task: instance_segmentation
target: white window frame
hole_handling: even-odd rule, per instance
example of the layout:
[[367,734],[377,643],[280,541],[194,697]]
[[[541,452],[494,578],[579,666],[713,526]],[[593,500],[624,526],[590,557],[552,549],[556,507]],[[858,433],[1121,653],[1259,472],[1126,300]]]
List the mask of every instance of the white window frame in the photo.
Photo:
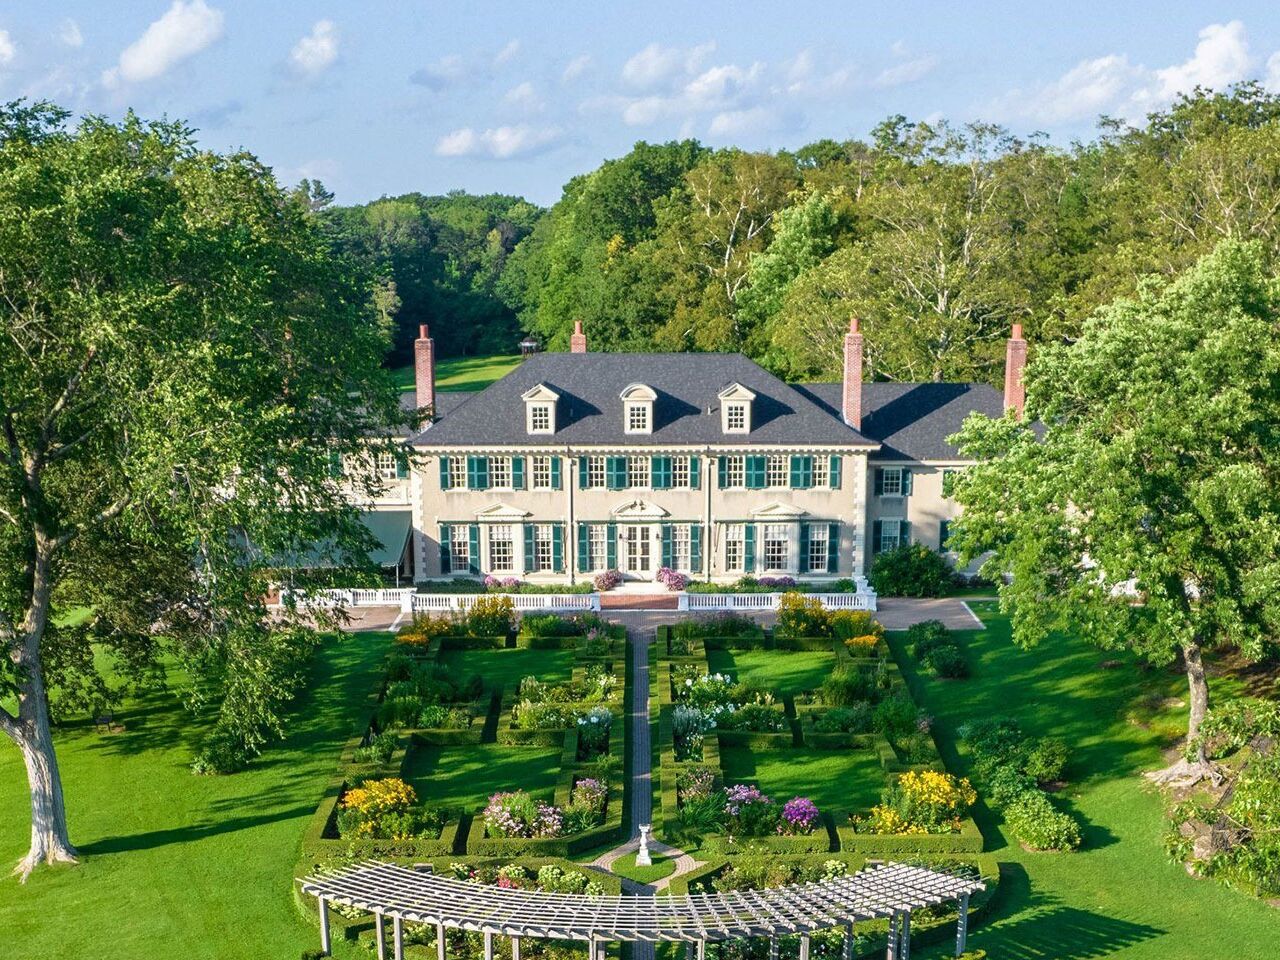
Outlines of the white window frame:
[[[881,497],[903,497],[903,467],[887,467],[882,469],[881,480]],[[894,489],[890,490],[890,480],[891,476],[894,482]]]
[[692,561],[692,549],[691,527],[687,524],[676,524],[671,527],[672,545],[671,551],[672,559],[672,568],[679,571],[687,571],[691,569]]
[[[902,526],[904,518],[882,518],[880,520],[880,537],[877,546],[877,553],[896,549],[902,545]],[[891,524],[893,532],[891,537],[886,534]]]
[[554,572],[554,554],[552,524],[536,524],[534,530],[534,560],[533,569],[538,572]]
[[489,480],[489,487],[493,489],[508,490],[512,489],[512,456],[490,456],[488,460]]
[[724,528],[724,547],[725,569],[730,572],[740,572],[744,570],[745,554],[745,524],[727,524]]
[[726,459],[726,489],[745,489],[745,455],[728,455]]
[[676,455],[671,457],[671,488],[676,489],[691,489],[691,461],[689,456]]
[[394,453],[387,451],[380,451],[376,453],[375,465],[376,475],[383,480],[393,480],[397,479],[397,461]]
[[745,434],[750,432],[750,407],[748,401],[728,401],[725,406],[724,433]]
[[812,480],[813,487],[818,488],[828,488],[830,480],[830,461],[829,456],[815,454],[812,458],[813,465]]
[[770,454],[766,458],[766,487],[774,489],[781,489],[789,486],[789,458],[783,455]]
[[530,489],[537,490],[552,490],[551,459],[550,455],[535,455],[530,458]]
[[[786,524],[764,524],[762,532],[761,557],[762,563],[762,570],[767,573],[787,573],[789,563],[790,525]],[[775,559],[780,558],[781,563],[771,563],[771,548]]]
[[601,571],[606,568],[607,560],[607,524],[593,523],[588,526],[588,566],[591,571]]
[[587,457],[587,489],[604,489],[606,485],[606,457],[593,455]]
[[[808,538],[809,554],[805,559],[807,571],[811,573],[819,572],[823,573],[827,572],[828,564],[828,559],[830,555],[829,528],[827,524],[810,524]],[[820,552],[816,549],[820,546]]]
[[450,536],[449,553],[452,572],[466,571],[470,563],[470,529],[464,525],[455,525],[450,530]]
[[651,464],[649,456],[628,456],[626,465],[627,475],[627,484],[629,488],[635,488],[646,489],[650,487],[651,479]]
[[448,476],[450,489],[466,489],[468,483],[467,458],[463,456],[452,456],[449,460]]
[[[490,573],[513,573],[515,569],[515,544],[513,526],[508,524],[494,524],[488,526],[488,565]],[[499,562],[498,548],[505,545],[504,564]]]
[[527,428],[528,434],[554,434],[554,404],[547,402],[528,402],[527,407],[528,419]]
[[626,434],[652,434],[653,404],[649,401],[626,401],[624,415],[625,419],[624,424]]

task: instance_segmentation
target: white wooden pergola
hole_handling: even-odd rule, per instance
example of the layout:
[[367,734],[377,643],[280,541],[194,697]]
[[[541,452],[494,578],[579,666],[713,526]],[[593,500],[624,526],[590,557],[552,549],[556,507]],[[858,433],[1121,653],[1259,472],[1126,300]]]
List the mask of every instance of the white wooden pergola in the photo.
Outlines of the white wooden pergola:
[[978,881],[907,865],[887,864],[833,879],[766,890],[695,894],[677,897],[631,897],[558,894],[480,885],[392,864],[371,861],[350,868],[301,880],[302,891],[318,899],[322,949],[327,955],[331,949],[328,909],[331,902],[370,912],[374,916],[378,960],[386,960],[386,920],[391,919],[394,959],[403,960],[403,922],[435,925],[438,960],[446,960],[444,931],[451,928],[484,934],[484,960],[494,960],[494,935],[511,937],[512,960],[520,960],[520,938],[579,940],[589,944],[590,960],[602,960],[609,942],[686,942],[690,958],[704,960],[707,942],[768,936],[772,960],[778,957],[778,936],[799,935],[801,960],[809,960],[810,935],[815,931],[844,928],[844,960],[853,957],[855,923],[877,919],[889,919],[887,960],[909,960],[911,911],[953,902],[959,905],[955,955],[965,952],[969,896],[985,887]]

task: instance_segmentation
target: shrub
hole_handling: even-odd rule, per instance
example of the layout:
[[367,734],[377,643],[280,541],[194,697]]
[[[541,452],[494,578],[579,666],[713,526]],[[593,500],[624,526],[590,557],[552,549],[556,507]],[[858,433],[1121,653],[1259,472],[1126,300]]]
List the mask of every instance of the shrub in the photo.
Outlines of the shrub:
[[831,617],[819,599],[806,597],[798,592],[792,591],[783,594],[779,599],[775,635],[788,638],[813,637],[830,637],[832,632]]
[[714,615],[683,620],[673,625],[671,632],[672,639],[685,641],[712,638],[731,638],[760,635],[761,631],[758,625],[748,617],[739,614],[723,613]]
[[339,834],[344,839],[361,838],[401,840],[427,836],[438,837],[444,824],[444,816],[441,812],[416,809],[417,797],[413,788],[397,777],[365,781],[358,786],[347,789],[339,802],[338,826]]
[[872,634],[848,637],[844,643],[852,656],[859,657],[871,656],[879,646],[880,639]]
[[515,614],[513,602],[508,595],[489,595],[476,598],[468,610],[466,617],[466,628],[469,635],[477,637],[507,636],[515,630]]
[[781,815],[778,805],[756,787],[739,783],[726,789],[724,809],[727,829],[731,834],[741,837],[757,837],[770,835],[777,832]]
[[698,708],[684,705],[677,705],[672,712],[673,740],[677,760],[701,759],[704,733],[709,729],[706,718]]
[[577,648],[580,655],[588,657],[608,655],[612,648],[612,639],[605,629],[593,627],[587,630]]
[[1024,844],[1034,850],[1068,851],[1077,849],[1081,843],[1080,827],[1073,817],[1056,809],[1046,795],[1042,791],[1034,790],[1025,793],[1004,809],[1005,821],[1016,837]]
[[684,769],[678,773],[676,778],[677,800],[680,803],[708,798],[715,792],[716,773],[708,767],[693,767]]
[[935,619],[919,622],[909,627],[905,634],[905,639],[910,648],[912,655],[918,660],[923,662],[933,650],[939,647],[953,645],[955,641],[952,637],[951,632],[941,621]]
[[718,833],[722,829],[725,818],[724,808],[725,802],[723,791],[714,791],[705,796],[688,796],[678,803],[678,818],[683,828],[701,835]]
[[398,745],[398,738],[393,734],[384,732],[373,736],[367,745],[357,748],[354,752],[354,761],[358,763],[371,763],[384,764],[389,762]]
[[943,596],[950,586],[952,570],[946,559],[939,553],[922,544],[913,543],[876,554],[869,576],[870,584],[880,596],[933,597]]
[[735,685],[732,677],[727,674],[698,673],[696,669],[692,671],[682,671],[675,688],[675,697],[678,701],[705,710],[709,708],[726,706],[734,702],[733,696]]
[[881,699],[888,680],[887,672],[882,664],[868,670],[861,667],[840,666],[825,679],[819,692],[822,702],[830,706],[844,707],[866,701],[874,702]]
[[488,804],[482,814],[486,837],[555,837],[561,835],[564,827],[564,819],[560,810],[554,806],[535,800],[522,789],[510,792],[499,792],[491,796]]
[[576,722],[576,712],[571,706],[560,703],[539,703],[523,700],[515,705],[513,718],[516,728],[524,730],[552,730],[568,728]]
[[749,703],[722,713],[717,717],[717,725],[720,729],[736,731],[765,732],[780,732],[786,729],[786,719],[784,714],[778,710],[760,703]]
[[928,657],[927,664],[938,676],[950,679],[959,679],[969,676],[969,669],[967,661],[958,646],[950,645],[935,648]]
[[616,570],[607,570],[595,576],[593,583],[596,590],[600,592],[606,592],[617,587],[622,583],[623,578],[621,572]]
[[194,773],[204,775],[224,775],[234,773],[244,769],[254,753],[238,738],[228,731],[216,729],[191,765]]
[[968,780],[937,771],[904,772],[883,794],[881,804],[874,807],[867,818],[854,818],[854,825],[859,831],[881,834],[943,834],[957,832],[965,815],[976,799],[976,794]]
[[1038,783],[1051,783],[1061,779],[1069,758],[1069,749],[1065,741],[1057,738],[1047,738],[1041,740],[1027,751],[1024,767],[1026,773]]
[[577,717],[578,739],[578,760],[587,760],[605,752],[608,747],[610,728],[612,721],[612,713],[606,707],[594,707]]
[[473,718],[469,710],[461,708],[450,708],[440,704],[431,704],[424,707],[417,718],[417,726],[424,729],[466,729],[471,726]]
[[684,591],[688,583],[688,577],[684,574],[667,567],[661,567],[658,571],[656,577],[657,581],[666,585],[669,590],[675,592]]
[[564,811],[564,829],[567,834],[578,833],[604,822],[608,790],[604,782],[595,778],[583,778],[576,781],[571,792],[570,802]]
[[779,828],[780,832],[789,835],[801,835],[811,833],[820,818],[819,810],[812,800],[806,797],[795,797],[783,806]]
[[909,735],[917,729],[921,713],[912,700],[908,696],[900,695],[883,700],[876,706],[873,717],[873,727],[891,741],[896,741]]
[[866,701],[859,701],[844,707],[836,707],[822,712],[813,723],[816,731],[826,733],[862,733],[870,731],[872,724],[872,705]]
[[829,613],[829,618],[832,634],[836,639],[845,641],[847,646],[851,640],[860,639],[864,641],[868,637],[872,638],[870,646],[874,647],[884,635],[884,628],[870,612],[858,610],[840,610]]
[[461,629],[461,624],[447,615],[436,616],[415,613],[409,623],[403,626],[397,631],[396,642],[408,646],[425,646],[436,637],[458,634]]

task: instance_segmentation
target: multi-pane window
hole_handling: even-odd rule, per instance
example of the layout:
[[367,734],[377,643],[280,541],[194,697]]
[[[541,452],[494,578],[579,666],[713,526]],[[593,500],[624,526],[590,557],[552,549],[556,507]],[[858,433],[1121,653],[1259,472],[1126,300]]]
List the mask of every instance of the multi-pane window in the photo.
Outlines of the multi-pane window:
[[466,571],[470,561],[470,532],[466,526],[453,526],[450,531],[450,542],[449,546],[451,566],[454,572]]
[[891,551],[901,546],[901,535],[902,521],[898,519],[886,519],[880,521],[880,536],[878,546],[878,551]]
[[809,537],[808,541],[809,553],[807,560],[809,572],[826,572],[828,564],[829,546],[828,540],[829,530],[827,524],[817,524],[809,526]]
[[730,571],[742,571],[744,562],[744,524],[730,524],[725,526],[725,568]]
[[451,489],[465,489],[467,485],[467,465],[465,457],[457,456],[451,456],[449,459],[449,469],[448,473],[449,481],[449,485]]
[[491,488],[511,488],[512,484],[511,463],[511,456],[491,456],[489,460],[489,483]]
[[377,454],[376,463],[377,474],[379,478],[386,480],[396,479],[397,475],[397,468],[395,454],[385,451],[381,451]]
[[636,403],[627,405],[627,432],[640,433],[649,431],[649,407],[645,404]]
[[589,456],[587,460],[587,488],[602,489],[606,484],[606,458],[602,456]]
[[764,528],[764,541],[763,545],[764,569],[770,571],[781,571],[787,569],[788,557],[789,533],[788,526],[781,524],[766,524]]
[[591,524],[588,531],[588,565],[590,570],[602,570],[606,568],[607,562],[607,526],[603,524]]
[[629,487],[636,488],[648,487],[650,483],[650,459],[646,456],[632,456],[627,458],[627,482]]
[[531,488],[537,490],[547,490],[552,488],[551,469],[551,456],[532,456],[531,461]]
[[512,572],[514,568],[514,551],[513,530],[512,525],[494,525],[489,528],[489,571],[495,573]]
[[779,455],[769,455],[766,460],[766,486],[773,488],[782,488],[788,486],[789,474],[789,466],[787,457]]
[[738,402],[728,404],[726,412],[726,430],[741,432],[746,430],[746,415],[747,407],[745,403]]
[[902,472],[901,468],[884,468],[882,473],[881,492],[882,496],[901,496],[903,492]]
[[677,570],[690,570],[692,565],[691,554],[691,538],[690,527],[684,524],[672,526],[671,531],[672,540],[671,559],[673,568]]
[[817,488],[826,488],[829,484],[829,457],[821,455],[817,455],[813,457],[813,467],[812,478],[813,486]]
[[690,458],[686,456],[672,456],[671,461],[671,487],[678,489],[685,489],[690,487]]
[[548,572],[554,571],[553,554],[553,539],[552,526],[548,524],[537,524],[535,528],[535,559],[534,570]]
[[725,460],[725,488],[741,488],[745,486],[744,462],[744,456],[727,456]]
[[551,432],[551,406],[547,404],[533,404],[530,409],[530,428],[532,432]]

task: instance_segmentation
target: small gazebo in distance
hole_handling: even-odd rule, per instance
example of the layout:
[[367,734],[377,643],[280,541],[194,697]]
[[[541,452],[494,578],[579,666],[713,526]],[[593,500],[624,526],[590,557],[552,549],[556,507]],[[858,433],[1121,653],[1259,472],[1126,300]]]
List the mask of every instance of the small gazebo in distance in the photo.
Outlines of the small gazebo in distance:
[[530,335],[520,341],[519,345],[522,358],[526,357],[541,350],[541,344],[534,336]]

